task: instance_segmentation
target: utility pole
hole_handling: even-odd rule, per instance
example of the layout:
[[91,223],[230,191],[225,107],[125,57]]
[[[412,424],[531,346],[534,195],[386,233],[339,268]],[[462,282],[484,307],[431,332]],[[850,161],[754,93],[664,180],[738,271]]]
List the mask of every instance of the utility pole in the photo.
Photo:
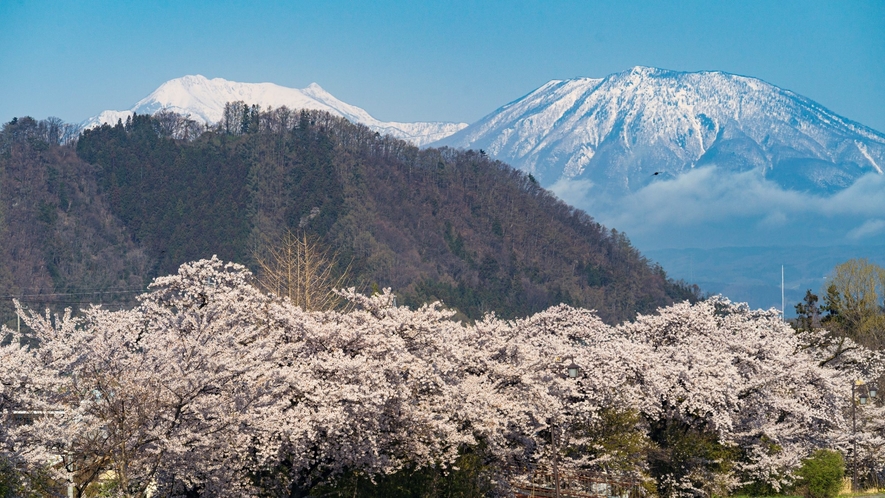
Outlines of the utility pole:
[[855,395],[856,387],[861,380],[855,380],[852,384],[852,436],[853,450],[852,457],[853,455],[852,474],[852,491],[856,492],[858,487],[857,484],[857,452],[856,429],[856,412]]
[[785,322],[785,304],[784,283],[784,267],[782,264],[782,280],[781,284],[782,296],[782,321]]
[[560,478],[558,466],[558,452],[556,444],[555,427],[555,423],[551,423],[550,427],[551,431],[551,439],[553,455],[553,466],[554,486],[555,498],[560,498],[561,494],[560,485]]

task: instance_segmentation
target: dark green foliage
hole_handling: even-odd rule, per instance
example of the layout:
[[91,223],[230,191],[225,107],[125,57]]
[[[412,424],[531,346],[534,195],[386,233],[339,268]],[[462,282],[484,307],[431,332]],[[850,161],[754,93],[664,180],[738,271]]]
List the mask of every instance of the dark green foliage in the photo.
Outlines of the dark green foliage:
[[[446,303],[457,311],[456,319],[463,320],[468,320],[480,317],[485,313],[494,311],[498,316],[519,316],[521,309],[525,304],[522,299],[507,301],[508,292],[497,294],[485,291],[485,289],[471,287],[462,282],[455,285],[449,283],[431,280],[426,280],[417,284],[413,293],[406,294],[404,304],[414,308],[426,302],[441,301]],[[519,289],[507,289],[511,293],[515,293],[519,298]]]
[[[4,323],[12,328],[16,326],[14,305],[8,296],[20,295],[20,289],[14,277],[12,265],[6,264],[0,266],[0,294],[8,297],[0,299],[0,323]],[[3,262],[8,262],[12,255],[12,249],[9,238],[10,234],[5,217],[5,202],[0,205],[0,257]],[[0,165],[4,160],[0,158]],[[0,338],[0,340],[5,340],[5,338]]]
[[66,496],[66,486],[51,479],[45,471],[41,471],[26,473],[19,470],[6,458],[0,456],[0,498],[34,498]]
[[42,222],[48,225],[53,225],[57,221],[58,215],[57,211],[58,207],[55,205],[50,203],[40,202],[39,207],[39,213],[37,218]]
[[821,312],[818,302],[819,298],[808,289],[802,302],[794,306],[797,315],[796,322],[796,329],[802,331],[808,331],[820,326]]
[[465,250],[463,237],[459,234],[454,232],[451,222],[446,221],[445,227],[445,231],[443,236],[450,251],[454,255],[468,263],[470,262],[470,256]]
[[287,153],[293,160],[288,172],[287,184],[289,188],[288,198],[298,201],[290,205],[286,218],[288,227],[297,227],[307,223],[307,218],[314,209],[317,214],[308,221],[311,230],[321,235],[326,234],[336,222],[338,217],[345,208],[344,187],[344,179],[340,178],[335,168],[334,144],[330,136],[312,129],[311,121],[308,113],[302,113],[298,128],[293,131],[293,139]]
[[23,495],[23,488],[20,475],[10,463],[6,459],[0,458],[0,498],[9,498],[18,497]]
[[606,273],[603,268],[597,266],[590,263],[583,270],[586,275],[588,285],[594,287],[600,287],[605,285],[610,282],[610,278]]
[[391,475],[376,476],[373,481],[360,474],[351,472],[337,478],[333,483],[319,486],[310,490],[310,496],[348,498],[352,497],[369,498],[386,498],[391,497],[414,498],[448,498],[476,498],[488,496],[493,491],[492,470],[483,461],[482,456],[470,448],[461,453],[453,466],[445,469],[438,467],[415,469],[403,469]]
[[590,470],[612,474],[637,476],[647,474],[647,458],[653,444],[646,434],[642,418],[635,410],[621,410],[614,408],[603,408],[597,417],[584,424],[570,429],[574,434],[583,438],[584,444],[570,447],[565,451],[578,455],[584,455],[590,458],[605,458],[604,463]]
[[810,457],[804,460],[797,474],[800,478],[797,484],[797,488],[806,498],[833,498],[840,492],[844,475],[844,464],[842,455],[835,450],[818,450]]
[[729,490],[728,486],[723,484],[720,479],[731,471],[735,461],[739,456],[738,449],[721,444],[714,433],[681,421],[670,419],[664,419],[651,424],[649,436],[656,445],[649,453],[648,460],[651,474],[659,484],[660,496],[672,496],[676,491],[671,485],[684,479],[690,481],[695,488],[704,490],[707,496],[725,496]]
[[247,257],[246,242],[249,231],[247,215],[248,193],[246,182],[248,167],[243,159],[231,151],[223,141],[213,140],[211,135],[204,136],[199,143],[188,143],[160,136],[150,116],[135,116],[124,126],[104,126],[84,132],[78,143],[77,151],[81,158],[98,166],[96,173],[99,185],[107,197],[111,209],[124,223],[138,242],[155,258],[158,266],[152,270],[154,275],[173,273],[182,262],[219,255],[224,260],[242,261]]

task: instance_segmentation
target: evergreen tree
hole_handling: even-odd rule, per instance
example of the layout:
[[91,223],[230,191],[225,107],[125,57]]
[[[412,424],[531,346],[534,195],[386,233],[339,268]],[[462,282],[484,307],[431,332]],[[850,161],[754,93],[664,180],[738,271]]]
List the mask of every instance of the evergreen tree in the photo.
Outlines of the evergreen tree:
[[812,293],[811,289],[808,289],[802,302],[795,305],[795,309],[797,314],[796,324],[796,328],[801,331],[808,331],[820,326],[820,309],[817,303],[819,300],[818,296]]

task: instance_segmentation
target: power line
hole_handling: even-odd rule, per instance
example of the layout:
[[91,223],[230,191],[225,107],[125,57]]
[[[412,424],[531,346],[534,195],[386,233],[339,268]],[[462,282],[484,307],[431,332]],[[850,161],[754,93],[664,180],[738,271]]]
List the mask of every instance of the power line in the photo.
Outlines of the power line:
[[117,305],[121,303],[106,303],[91,301],[64,301],[42,300],[36,300],[32,301],[26,301],[22,304],[45,304],[68,305],[82,305],[86,304],[107,305]]
[[[126,291],[131,290],[146,289],[147,286],[138,287],[130,286],[121,286],[119,287],[83,287],[73,288],[78,292],[106,291],[118,290],[122,290]],[[32,287],[30,288],[24,287],[17,288],[21,291],[26,291],[30,290],[36,292],[40,291],[45,287]]]
[[147,289],[140,289],[138,290],[103,291],[64,292],[52,293],[13,294],[5,295],[0,295],[0,299],[19,299],[32,298],[53,297],[76,296],[96,296],[112,294],[116,295],[123,294],[138,294],[147,292]]

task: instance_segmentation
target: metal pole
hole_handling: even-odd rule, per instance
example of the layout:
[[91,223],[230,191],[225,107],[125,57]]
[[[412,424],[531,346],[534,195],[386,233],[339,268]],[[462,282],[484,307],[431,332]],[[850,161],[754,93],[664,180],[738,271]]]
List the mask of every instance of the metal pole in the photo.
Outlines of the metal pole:
[[551,439],[553,454],[553,463],[554,485],[555,497],[560,498],[560,479],[558,465],[558,452],[556,444],[555,429],[555,424],[551,423]]
[[852,397],[851,401],[852,407],[852,428],[853,457],[852,491],[856,492],[858,487],[857,484],[857,452],[856,429],[856,413],[855,394],[857,381],[852,382]]
[[784,283],[784,267],[782,264],[782,280],[781,284],[782,296],[782,321],[785,322],[785,304]]

